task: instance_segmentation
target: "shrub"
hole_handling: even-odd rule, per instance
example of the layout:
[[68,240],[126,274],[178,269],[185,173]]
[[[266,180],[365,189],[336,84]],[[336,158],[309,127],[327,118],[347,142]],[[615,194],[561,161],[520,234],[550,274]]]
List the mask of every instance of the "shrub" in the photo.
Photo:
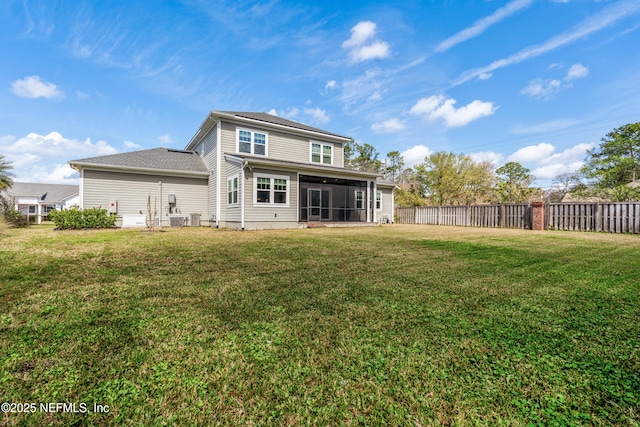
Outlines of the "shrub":
[[5,227],[12,226],[22,226],[26,225],[26,219],[22,217],[21,213],[14,209],[15,203],[15,199],[12,197],[4,197],[0,194],[0,218],[4,221]]
[[117,219],[114,214],[108,214],[106,209],[98,208],[93,208],[82,210],[75,208],[58,211],[51,211],[48,216],[54,223],[58,229],[77,229],[100,228],[110,228],[114,227]]

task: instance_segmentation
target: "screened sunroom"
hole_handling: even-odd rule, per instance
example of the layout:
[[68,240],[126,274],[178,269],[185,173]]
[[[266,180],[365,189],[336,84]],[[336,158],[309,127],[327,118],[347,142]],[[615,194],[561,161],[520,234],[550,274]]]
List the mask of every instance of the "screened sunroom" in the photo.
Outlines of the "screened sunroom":
[[367,222],[367,203],[371,204],[372,197],[367,198],[367,181],[363,181],[340,178],[334,178],[306,175],[299,175],[299,221],[304,222]]

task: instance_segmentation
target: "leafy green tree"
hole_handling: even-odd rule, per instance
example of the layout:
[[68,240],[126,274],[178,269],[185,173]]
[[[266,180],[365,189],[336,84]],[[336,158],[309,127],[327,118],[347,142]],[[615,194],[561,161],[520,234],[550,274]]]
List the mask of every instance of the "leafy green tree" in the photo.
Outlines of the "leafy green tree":
[[394,151],[387,153],[387,165],[384,170],[385,176],[389,178],[393,181],[396,181],[404,167],[405,163],[403,158],[399,151]]
[[5,160],[5,156],[0,154],[0,190],[3,190],[9,188],[13,185],[13,180],[11,177],[14,175],[10,172],[13,168],[11,163]]
[[587,177],[595,180],[596,187],[605,188],[614,188],[631,182],[640,179],[640,122],[619,127],[610,132],[602,139],[599,148],[587,151],[587,157],[583,170]]
[[380,172],[383,163],[378,159],[378,152],[373,146],[367,143],[363,144],[355,144],[355,151],[356,157],[352,161],[353,167],[358,170],[370,172]]
[[495,200],[499,203],[524,203],[535,190],[530,187],[534,181],[534,177],[531,174],[529,169],[524,167],[520,163],[514,162],[508,162],[495,171],[498,176],[498,181],[494,189]]
[[352,165],[353,160],[356,150],[357,144],[353,138],[351,138],[350,141],[344,144],[343,147],[344,166],[348,168],[353,168],[353,163]]
[[451,152],[440,151],[427,156],[424,163],[415,166],[416,179],[421,185],[420,189],[422,194],[429,197],[434,205],[457,205],[478,202],[487,197],[495,180],[491,164],[487,162],[476,163],[470,156],[462,154],[455,154]]
[[427,200],[417,193],[414,188],[405,189],[401,187],[395,189],[394,198],[395,205],[398,207],[403,207],[426,206],[427,204]]
[[460,201],[466,205],[482,203],[490,199],[494,185],[496,181],[496,176],[493,165],[490,161],[474,162],[469,156],[465,156],[465,160],[462,192],[460,195]]

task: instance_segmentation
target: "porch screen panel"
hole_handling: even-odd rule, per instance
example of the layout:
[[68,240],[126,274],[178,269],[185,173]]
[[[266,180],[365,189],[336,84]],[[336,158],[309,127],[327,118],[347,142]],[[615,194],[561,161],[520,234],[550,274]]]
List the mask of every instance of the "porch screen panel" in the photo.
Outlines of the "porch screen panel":
[[[300,208],[299,221],[308,221],[310,217],[319,215],[321,221],[342,222],[366,222],[366,194],[367,188],[366,181],[362,181],[301,175],[299,192]],[[363,194],[360,205],[356,203],[356,192]],[[319,199],[309,200],[309,196]],[[309,189],[321,190],[309,192]]]

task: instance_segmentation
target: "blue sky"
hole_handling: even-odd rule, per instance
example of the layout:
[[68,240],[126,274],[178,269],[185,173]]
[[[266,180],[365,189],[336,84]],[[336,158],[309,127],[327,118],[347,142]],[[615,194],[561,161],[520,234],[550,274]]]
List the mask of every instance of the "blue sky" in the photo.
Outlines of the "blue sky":
[[16,181],[71,183],[78,182],[67,160],[164,146],[183,149],[210,110],[263,111],[335,132],[375,146],[383,159],[389,151],[400,150],[410,166],[431,152],[446,150],[492,160],[497,166],[516,160],[533,171],[539,186],[548,187],[553,176],[579,168],[586,152],[613,128],[640,120],[640,0],[605,1],[551,0],[391,2],[385,1],[348,2],[340,1],[307,2],[273,1],[220,2],[200,0],[154,2],[142,1],[4,1],[0,5],[0,52],[0,152],[13,162]]

